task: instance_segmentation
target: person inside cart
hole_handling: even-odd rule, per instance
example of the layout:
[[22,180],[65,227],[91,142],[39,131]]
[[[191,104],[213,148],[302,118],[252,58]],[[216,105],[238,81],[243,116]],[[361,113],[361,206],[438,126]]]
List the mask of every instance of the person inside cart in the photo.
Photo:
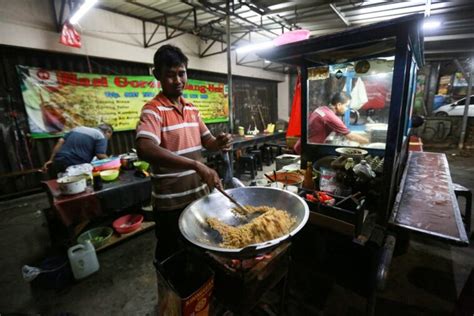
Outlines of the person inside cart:
[[82,126],[76,127],[59,139],[54,148],[48,161],[43,165],[42,170],[45,173],[52,164],[56,172],[63,172],[68,166],[86,163],[90,163],[95,156],[99,159],[104,159],[108,157],[106,153],[107,149],[107,143],[113,133],[113,129],[111,125],[102,122],[97,128],[93,128]]
[[152,169],[152,201],[156,223],[157,248],[155,257],[161,262],[180,249],[178,219],[183,209],[189,204],[199,198],[206,195],[215,187],[222,187],[221,181],[216,171],[206,166],[202,161],[201,151],[203,147],[212,151],[231,149],[231,134],[220,133],[216,138],[210,132],[202,120],[198,109],[182,97],[187,80],[188,59],[179,48],[171,45],[164,45],[159,48],[154,56],[154,67],[153,74],[161,84],[162,90],[158,95],[143,106],[137,131],[136,138],[137,151],[140,158],[151,163]]
[[[350,102],[351,98],[346,92],[337,92],[332,96],[330,104],[327,106],[323,106],[319,107],[310,114],[308,128],[308,143],[325,143],[326,139],[332,131],[333,132],[342,135],[349,140],[363,144],[369,143],[369,140],[365,137],[352,132],[348,129],[339,116],[344,115]],[[293,148],[297,154],[301,154],[301,137]]]

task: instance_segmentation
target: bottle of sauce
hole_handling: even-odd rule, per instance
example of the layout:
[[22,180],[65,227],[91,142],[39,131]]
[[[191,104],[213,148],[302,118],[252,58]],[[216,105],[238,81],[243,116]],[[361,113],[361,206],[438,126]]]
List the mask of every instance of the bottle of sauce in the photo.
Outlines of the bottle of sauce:
[[313,162],[309,161],[307,162],[307,166],[302,187],[307,190],[313,190],[315,189],[315,185],[313,179],[313,170],[312,163]]
[[95,191],[101,190],[103,187],[102,178],[101,180],[100,172],[97,172],[93,174],[93,187]]

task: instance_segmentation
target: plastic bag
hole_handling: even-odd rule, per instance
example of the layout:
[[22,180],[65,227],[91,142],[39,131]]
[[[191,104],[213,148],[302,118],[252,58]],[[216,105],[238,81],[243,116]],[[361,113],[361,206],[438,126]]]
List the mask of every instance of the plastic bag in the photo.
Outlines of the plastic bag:
[[334,193],[334,192],[337,188],[336,175],[336,171],[335,171],[331,169],[321,167],[320,170],[321,174],[320,179],[320,190],[323,191],[330,193]]

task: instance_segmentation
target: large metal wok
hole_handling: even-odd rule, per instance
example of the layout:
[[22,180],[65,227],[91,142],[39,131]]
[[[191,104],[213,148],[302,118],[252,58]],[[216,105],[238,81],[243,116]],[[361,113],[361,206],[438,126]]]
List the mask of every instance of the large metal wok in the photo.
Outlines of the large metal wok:
[[234,214],[231,209],[236,206],[220,193],[213,193],[198,200],[189,205],[182,213],[179,219],[179,228],[182,234],[188,241],[197,246],[223,255],[238,258],[252,257],[269,251],[283,241],[288,239],[296,234],[307,222],[309,215],[309,210],[307,205],[304,200],[294,193],[274,188],[260,187],[243,187],[226,190],[226,192],[233,196],[237,201],[244,205],[261,206],[270,206],[285,210],[295,217],[296,222],[290,233],[281,237],[261,243],[250,245],[244,248],[224,248],[219,245],[222,240],[220,234],[209,226],[205,220],[209,217],[213,217],[217,218],[223,222],[234,226],[242,224],[242,219]]

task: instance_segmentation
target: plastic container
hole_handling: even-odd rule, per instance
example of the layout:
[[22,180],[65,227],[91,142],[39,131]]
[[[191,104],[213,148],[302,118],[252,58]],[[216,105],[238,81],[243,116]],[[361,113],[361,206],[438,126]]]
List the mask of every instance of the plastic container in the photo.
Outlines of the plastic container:
[[123,216],[115,220],[112,225],[113,227],[118,233],[123,234],[132,232],[140,228],[144,218],[143,215],[135,214],[130,214]]
[[121,163],[120,158],[106,158],[108,159],[97,160],[92,162],[93,167],[94,167],[93,171],[101,171],[111,169],[117,169],[121,167]]
[[65,171],[63,176],[82,176],[86,177],[87,186],[91,186],[92,184],[93,173],[92,175],[93,166],[91,164],[87,163],[84,164],[74,165],[67,167]]
[[337,189],[338,185],[336,179],[336,171],[332,169],[321,167],[320,170],[321,173],[319,185],[320,186],[320,190],[326,192],[330,193],[334,193]]
[[134,165],[133,165],[138,159],[137,154],[133,153],[129,154],[121,155],[120,158],[121,168],[125,170],[130,170],[134,169]]
[[99,264],[96,253],[94,247],[91,242],[87,240],[84,244],[79,244],[69,248],[68,251],[68,256],[73,274],[75,279],[79,280],[86,277],[95,272],[99,271]]
[[150,164],[148,162],[144,161],[137,161],[133,163],[134,167],[138,169],[139,170],[145,171],[148,170]]

